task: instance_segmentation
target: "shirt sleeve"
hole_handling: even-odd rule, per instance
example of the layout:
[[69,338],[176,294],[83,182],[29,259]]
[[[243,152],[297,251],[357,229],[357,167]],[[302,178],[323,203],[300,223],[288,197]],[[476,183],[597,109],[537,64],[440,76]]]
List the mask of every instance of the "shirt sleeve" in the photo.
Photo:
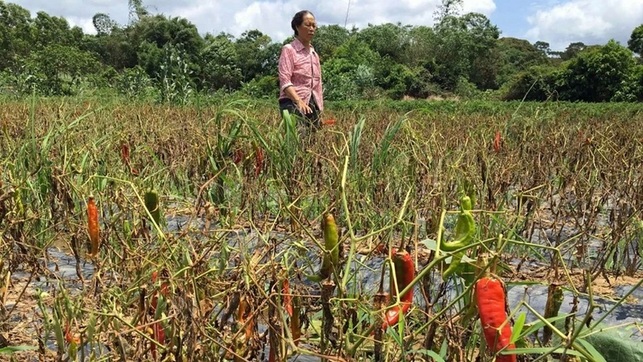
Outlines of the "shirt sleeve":
[[314,65],[316,69],[315,73],[318,74],[319,79],[313,90],[315,96],[315,100],[320,110],[323,111],[324,107],[323,92],[322,71],[319,56],[317,52],[314,52],[315,60]]
[[278,65],[279,76],[280,90],[282,91],[286,88],[293,85],[292,80],[292,76],[294,65],[294,49],[290,45],[285,45],[282,49]]

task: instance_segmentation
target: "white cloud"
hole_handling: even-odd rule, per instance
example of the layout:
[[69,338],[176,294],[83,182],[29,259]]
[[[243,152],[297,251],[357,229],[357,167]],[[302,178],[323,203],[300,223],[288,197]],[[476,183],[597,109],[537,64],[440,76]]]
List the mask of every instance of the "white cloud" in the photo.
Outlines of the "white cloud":
[[[308,9],[314,13],[320,25],[336,24],[363,29],[369,24],[396,23],[433,26],[436,8],[441,4],[441,0],[261,0],[143,0],[143,4],[153,13],[186,18],[196,26],[202,34],[226,32],[238,37],[245,31],[256,29],[268,35],[275,41],[281,41],[291,34],[290,19],[297,10]],[[603,44],[613,37],[622,43],[626,42],[634,28],[643,22],[643,0],[463,0],[463,12],[479,12],[489,17],[496,17],[504,21],[501,31],[504,35],[525,38],[532,42],[540,40],[549,42],[553,49],[563,49],[571,42],[581,41],[587,44]],[[90,19],[97,13],[105,13],[122,25],[129,23],[128,1],[124,0],[12,0],[17,4],[26,8],[34,15],[38,11],[45,11],[51,15],[64,17],[73,25],[80,26],[86,33],[95,33]],[[516,2],[522,3],[520,11],[516,12]]]
[[75,17],[70,17],[66,18],[71,28],[72,27],[77,26],[81,28],[85,34],[96,34],[96,30],[93,24],[93,22],[91,18],[78,17],[73,16]]
[[[365,28],[368,24],[399,23],[407,25],[433,25],[434,15],[442,0],[327,0],[323,2],[316,0],[220,0],[209,1],[188,0],[143,0],[143,5],[153,13],[183,17],[194,23],[202,34],[225,32],[237,36],[248,30],[257,29],[268,35],[275,41],[281,41],[291,35],[290,20],[297,11],[307,9],[314,13],[320,25],[337,24],[349,27]],[[38,11],[44,11],[53,16],[61,16],[66,18],[70,24],[79,26],[87,33],[95,33],[91,20],[96,13],[105,13],[123,26],[129,22],[128,2],[124,0],[62,0],[54,1],[32,0],[14,0],[17,4],[26,8],[34,14]],[[463,8],[465,12],[480,12],[488,16],[497,9],[494,0],[463,0]]]
[[[257,29],[270,35],[273,40],[281,40],[287,37],[292,31],[290,27],[290,21],[292,16],[297,10],[292,11],[292,13],[283,11],[285,6],[276,3],[262,2],[254,2],[242,9],[237,11],[234,16],[236,32],[242,32],[246,30]],[[270,13],[270,17],[265,15]]]
[[465,0],[463,3],[463,11],[466,13],[472,12],[476,12],[481,13],[488,16],[496,10],[496,5],[494,0]]
[[[407,25],[424,25],[429,26],[433,25],[436,11],[442,0],[399,0],[395,1],[375,0],[352,0],[349,13],[347,27],[365,28],[369,24],[375,25],[385,23],[401,23]],[[471,12],[479,12],[488,16],[495,11],[496,7],[494,0],[464,0],[462,10],[464,13]],[[335,23],[343,25],[344,21],[343,16],[346,12],[346,6],[349,2],[345,0],[336,0],[324,3],[324,6],[329,3],[335,3],[334,9],[342,15],[335,18]]]
[[538,8],[534,14],[527,19],[531,26],[525,36],[532,42],[540,40],[549,42],[552,49],[561,50],[565,49],[570,43],[582,41],[586,44],[604,44],[610,39],[615,39],[625,45],[633,29],[643,22],[643,0],[568,0],[570,1],[552,3]]

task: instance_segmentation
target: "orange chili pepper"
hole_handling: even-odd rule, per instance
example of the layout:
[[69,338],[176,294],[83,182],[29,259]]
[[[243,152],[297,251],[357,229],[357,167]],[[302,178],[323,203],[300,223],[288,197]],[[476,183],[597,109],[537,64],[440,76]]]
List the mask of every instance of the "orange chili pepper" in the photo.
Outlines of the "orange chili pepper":
[[336,120],[334,118],[330,118],[322,121],[322,125],[327,126],[331,126],[336,124]]
[[98,253],[99,248],[100,244],[100,231],[98,219],[98,209],[96,205],[92,196],[90,196],[88,200],[87,206],[88,224],[88,230],[90,242],[90,256],[95,257]]
[[289,316],[292,317],[293,313],[292,296],[290,291],[289,282],[288,278],[285,278],[282,285],[282,289],[283,301],[284,307]]
[[496,153],[498,153],[501,149],[502,139],[500,131],[496,131],[494,139],[493,148]]

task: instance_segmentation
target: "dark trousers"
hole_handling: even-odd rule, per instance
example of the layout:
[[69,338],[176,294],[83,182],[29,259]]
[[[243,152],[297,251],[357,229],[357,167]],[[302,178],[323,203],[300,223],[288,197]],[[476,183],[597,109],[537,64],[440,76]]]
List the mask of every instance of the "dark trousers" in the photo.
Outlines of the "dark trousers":
[[321,124],[320,116],[320,112],[318,107],[313,97],[311,95],[311,99],[308,106],[312,109],[312,112],[308,114],[302,114],[291,99],[287,98],[279,99],[279,103],[280,113],[283,114],[283,110],[288,110],[289,114],[297,116],[300,124],[304,125],[311,128],[316,129],[320,128]]

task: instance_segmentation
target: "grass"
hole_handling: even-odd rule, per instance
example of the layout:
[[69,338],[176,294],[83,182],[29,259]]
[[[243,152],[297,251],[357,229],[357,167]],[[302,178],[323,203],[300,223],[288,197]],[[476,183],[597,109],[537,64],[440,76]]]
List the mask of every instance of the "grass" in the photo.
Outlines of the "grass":
[[[480,339],[480,328],[467,304],[472,287],[457,276],[441,280],[452,254],[463,252],[469,261],[484,253],[492,259],[491,267],[510,284],[527,271],[521,266],[532,261],[548,267],[547,276],[532,279],[537,283],[561,282],[576,296],[592,297],[592,286],[604,279],[641,276],[641,232],[643,141],[643,106],[631,104],[505,103],[483,102],[387,102],[339,103],[328,106],[338,124],[302,137],[294,121],[283,121],[272,103],[239,99],[219,99],[181,107],[125,102],[119,99],[32,99],[4,100],[0,112],[0,205],[2,306],[0,332],[10,334],[10,344],[41,346],[34,351],[15,352],[7,357],[56,359],[87,352],[79,347],[105,345],[110,350],[95,360],[258,360],[303,355],[329,360],[420,360],[426,357],[448,360],[492,359]],[[372,333],[382,310],[374,300],[378,284],[389,272],[386,251],[403,243],[410,247],[418,271],[414,284],[417,303],[399,325],[374,338]],[[543,316],[538,324],[515,324],[518,353],[542,359],[568,354],[597,362],[601,356],[584,342],[595,329],[569,331]],[[334,269],[332,288],[303,280],[318,270],[324,249],[319,226],[323,214],[331,212],[342,230],[343,262]],[[473,244],[451,253],[438,250],[435,240],[451,237],[459,199],[464,193],[472,196],[477,229]],[[99,206],[102,244],[97,259],[87,257],[86,202],[91,194]],[[44,261],[53,247],[74,255],[81,287],[47,269]],[[150,189],[160,194],[163,218],[156,224],[143,199]],[[20,272],[48,282],[48,290],[37,293],[27,282],[10,277]],[[36,309],[27,333],[17,334],[20,310]],[[534,334],[546,324],[554,333],[551,341],[544,343]],[[295,319],[283,306],[289,299],[299,313]],[[456,294],[445,292],[453,282],[462,286]],[[495,133],[501,136],[500,148],[494,149]],[[580,284],[575,277],[578,271],[584,276]],[[94,265],[88,276],[86,265]]]

